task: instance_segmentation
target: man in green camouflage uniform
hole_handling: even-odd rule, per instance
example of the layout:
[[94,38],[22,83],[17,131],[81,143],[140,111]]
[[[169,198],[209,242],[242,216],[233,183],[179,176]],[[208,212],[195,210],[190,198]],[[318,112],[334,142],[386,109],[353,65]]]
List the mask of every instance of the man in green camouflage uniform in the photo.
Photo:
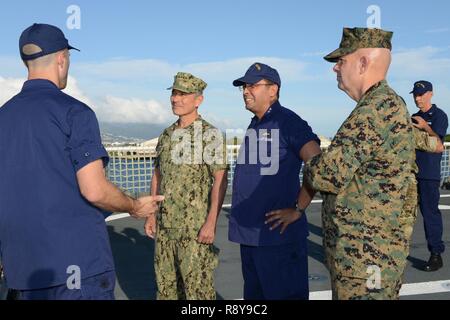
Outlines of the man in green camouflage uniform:
[[334,68],[340,88],[359,104],[342,125],[326,152],[315,157],[306,164],[305,175],[307,182],[316,190],[322,191],[323,201],[322,212],[323,234],[326,261],[331,277],[333,299],[398,299],[401,282],[409,250],[409,243],[416,217],[417,194],[415,175],[417,168],[415,162],[415,139],[418,147],[435,151],[437,140],[420,131],[413,133],[412,123],[404,101],[388,85],[385,79],[391,60],[391,33],[379,29],[345,28],[340,48],[325,57],[327,61],[336,63]]
[[218,249],[213,245],[218,215],[222,207],[227,185],[227,172],[225,142],[220,131],[201,118],[197,110],[203,100],[203,92],[208,84],[188,73],[178,73],[175,78],[171,98],[172,108],[175,115],[179,116],[179,120],[165,130],[159,138],[155,163],[155,170],[152,180],[152,194],[164,194],[165,198],[156,217],[148,218],[145,226],[146,232],[151,238],[155,237],[155,270],[158,289],[157,298],[161,300],[187,299],[192,300],[211,300],[216,298],[214,283],[214,271],[218,264]]

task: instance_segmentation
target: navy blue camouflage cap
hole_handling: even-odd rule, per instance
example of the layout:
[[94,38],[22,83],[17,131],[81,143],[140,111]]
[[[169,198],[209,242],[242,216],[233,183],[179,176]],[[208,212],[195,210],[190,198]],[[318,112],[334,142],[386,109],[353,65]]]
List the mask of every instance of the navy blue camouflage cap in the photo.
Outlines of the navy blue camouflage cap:
[[433,84],[427,81],[422,80],[420,81],[415,82],[413,90],[409,93],[411,94],[418,95],[422,95],[429,91],[433,91]]
[[265,64],[261,63],[254,63],[247,71],[244,76],[234,81],[233,84],[236,87],[242,86],[245,84],[254,84],[264,79],[268,80],[276,84],[281,88],[281,80],[279,74],[277,70]]
[[72,49],[79,50],[69,45],[69,43],[64,34],[60,29],[54,26],[46,24],[38,24],[36,23],[23,31],[19,41],[19,47],[22,60],[27,61],[32,60],[66,49]]

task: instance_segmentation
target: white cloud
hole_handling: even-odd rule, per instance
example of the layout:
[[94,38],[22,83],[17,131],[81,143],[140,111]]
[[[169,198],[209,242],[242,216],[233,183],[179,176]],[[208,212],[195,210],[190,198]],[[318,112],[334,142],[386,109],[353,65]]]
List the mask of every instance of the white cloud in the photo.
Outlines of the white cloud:
[[220,117],[214,114],[212,114],[208,112],[203,112],[200,110],[199,114],[201,114],[203,119],[204,119],[216,127],[223,130],[230,129],[235,129],[240,128],[239,124],[235,121],[226,118]]
[[[223,110],[227,106],[236,104],[240,106],[242,102],[240,96],[232,86],[231,82],[238,77],[242,76],[251,64],[258,62],[269,64],[278,70],[284,83],[289,82],[293,83],[311,79],[317,76],[307,72],[308,64],[300,60],[271,57],[247,57],[235,59],[188,64],[184,65],[170,63],[165,61],[152,59],[133,60],[127,59],[116,59],[98,63],[81,63],[73,65],[73,73],[84,83],[91,83],[90,87],[104,88],[100,94],[106,97],[97,101],[97,105],[93,106],[102,121],[121,123],[170,123],[173,119],[170,107],[158,101],[165,98],[165,94],[158,94],[158,92],[171,85],[175,74],[180,71],[189,72],[204,79],[209,85],[206,97],[207,101],[207,107],[214,108],[210,110],[202,108],[201,112],[204,117],[215,125],[223,129],[246,125],[248,118],[243,110],[230,115],[228,110]],[[147,98],[153,89],[152,97]],[[136,92],[136,88],[140,93]]]
[[140,79],[147,81],[155,81],[153,80],[165,81],[172,78],[178,71],[184,71],[192,73],[203,78],[208,82],[223,81],[230,82],[237,77],[242,76],[251,64],[255,62],[265,63],[277,69],[280,73],[283,80],[290,81],[295,81],[309,79],[315,76],[306,74],[307,63],[299,60],[278,58],[274,57],[249,57],[222,61],[197,63],[184,65],[172,64],[164,61],[151,59],[141,60],[129,60],[121,59],[111,60],[101,63],[82,63],[74,66],[74,70],[79,74],[85,76],[94,76],[105,80],[120,79],[124,80],[129,79],[135,80]]
[[0,107],[18,93],[19,93],[22,87],[24,80],[25,79],[8,78],[4,78],[0,76],[0,89],[1,87],[0,96]]
[[25,77],[26,73],[26,68],[22,61],[18,57],[12,56],[0,56],[0,68],[2,75],[6,75],[8,77],[14,77],[18,78]]
[[442,28],[438,28],[426,30],[425,33],[444,33],[450,31],[450,29],[446,27]]
[[300,56],[305,57],[322,57],[326,56],[329,52],[325,51],[317,51],[315,52],[308,52],[300,54]]
[[[272,57],[247,57],[222,61],[205,62],[182,65],[154,59],[133,60],[129,59],[118,59],[97,63],[74,63],[72,71],[66,92],[89,105],[95,110],[101,122],[123,123],[168,124],[174,120],[165,89],[172,83],[174,74],[179,71],[187,71],[205,79],[209,84],[205,104],[200,111],[204,118],[222,129],[241,127],[246,127],[252,115],[243,109],[240,95],[231,85],[231,81],[243,75],[249,66],[256,61],[269,64],[278,69],[283,81],[286,85],[282,91],[282,101],[288,107],[292,107],[308,120],[316,131],[327,136],[333,134],[354,104],[343,94],[336,89],[335,74],[330,70],[332,65],[318,64],[309,64],[301,59],[287,59]],[[439,90],[435,96],[435,102],[444,107],[449,98],[449,87],[442,88],[450,81],[450,47],[429,47],[398,49],[393,53],[393,62],[389,76],[391,83],[397,92],[403,96],[414,110],[414,104],[408,95],[415,80],[424,79],[432,81]],[[0,78],[0,103],[4,102],[20,90],[24,80],[19,78],[23,67],[19,64],[16,68],[1,70],[3,76],[7,75],[10,78]],[[8,67],[11,61],[0,58],[0,66]]]
[[[24,83],[27,80],[23,78],[4,78],[0,76],[0,86],[2,90],[0,92],[0,105],[2,105],[9,100],[14,96],[20,92]],[[64,92],[89,105],[93,105],[92,104],[91,100],[85,95],[78,86],[77,80],[73,77],[69,77],[68,81],[68,85]]]
[[[79,88],[77,80],[73,77],[69,77],[68,85],[64,92],[85,103],[96,111],[99,121],[117,123],[138,123],[161,124],[167,123],[171,120],[172,114],[171,109],[153,100],[148,101],[132,98],[127,99],[115,97],[111,95],[105,97],[99,101],[95,101],[89,97]],[[6,78],[0,77],[0,106],[20,92],[25,79],[13,78]]]
[[[450,58],[448,58],[448,48],[439,48],[427,46],[426,47],[411,49],[405,49],[399,50],[393,54],[393,60],[390,74],[397,79],[404,79],[402,80],[411,79],[420,79],[427,78],[431,79],[436,78],[448,80],[450,69]],[[440,57],[441,53],[446,53],[446,57]]]
[[67,94],[90,106],[93,106],[93,103],[91,99],[84,94],[80,88],[79,88],[77,79],[71,76],[69,76],[67,87],[64,91]]
[[173,66],[166,62],[152,59],[133,60],[117,59],[99,63],[95,62],[74,64],[72,68],[78,73],[84,76],[93,76],[102,79],[106,79],[110,80],[115,79],[119,79],[123,80],[141,78],[157,78],[172,76],[177,66]]
[[450,98],[450,91],[449,87],[450,79],[450,60],[449,55],[450,47],[444,47],[440,48],[427,46],[413,49],[405,49],[399,50],[393,54],[393,62],[389,78],[392,79],[391,84],[396,91],[406,100],[410,112],[413,113],[417,111],[417,109],[410,93],[413,87],[414,82],[420,80],[427,80],[432,82],[435,90],[434,95],[433,102],[450,114],[448,102]]
[[236,78],[242,76],[251,64],[258,62],[267,64],[278,70],[283,81],[296,81],[308,79],[312,75],[307,75],[306,71],[307,63],[298,60],[269,57],[249,57],[247,58],[243,58],[224,61],[193,64],[187,65],[186,69],[191,71],[192,73],[201,75],[211,81],[226,81],[230,82]]
[[153,100],[144,100],[132,98],[127,99],[111,96],[107,96],[95,109],[99,119],[104,122],[121,123],[138,123],[161,124],[167,124],[173,117],[171,110],[171,108]]

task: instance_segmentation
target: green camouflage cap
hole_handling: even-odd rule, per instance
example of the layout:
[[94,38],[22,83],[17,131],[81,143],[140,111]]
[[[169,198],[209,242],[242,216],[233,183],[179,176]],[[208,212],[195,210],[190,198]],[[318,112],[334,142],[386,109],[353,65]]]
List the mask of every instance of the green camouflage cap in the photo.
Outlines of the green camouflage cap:
[[177,90],[186,93],[202,93],[207,86],[207,83],[189,73],[179,72],[175,77],[174,83],[172,87],[168,88],[168,90]]
[[392,48],[391,40],[394,32],[385,31],[380,29],[372,28],[344,28],[341,42],[339,48],[331,53],[324,57],[325,60],[335,63],[342,57],[349,54],[354,52],[362,48],[385,48],[391,50]]

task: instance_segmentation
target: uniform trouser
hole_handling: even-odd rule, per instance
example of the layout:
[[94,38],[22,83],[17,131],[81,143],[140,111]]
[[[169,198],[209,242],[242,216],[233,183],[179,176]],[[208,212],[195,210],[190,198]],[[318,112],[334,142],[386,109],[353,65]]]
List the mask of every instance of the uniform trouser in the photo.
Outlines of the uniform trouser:
[[[330,217],[330,213],[334,213],[335,203],[335,196],[324,197],[324,201],[322,218],[324,229],[324,244],[327,266],[330,272],[333,300],[399,300],[399,294],[406,265],[406,261],[409,251],[410,241],[417,214],[417,200],[418,196],[415,178],[408,186],[401,214],[398,218],[398,226],[396,226],[386,234],[385,239],[390,242],[388,246],[380,244],[373,246],[358,246],[371,238],[365,239],[361,232],[355,235],[343,234],[338,238],[338,232],[330,232],[336,230]],[[341,248],[348,248],[348,250],[336,250],[338,241]],[[361,248],[353,252],[350,243],[356,248]],[[374,266],[378,266],[379,270],[375,270]],[[370,229],[376,229],[375,225]]]
[[307,243],[306,239],[300,243],[289,244],[274,246],[257,247],[241,245],[241,253],[242,269],[244,281],[244,300],[308,300],[309,296],[308,271],[307,250]]
[[399,294],[402,284],[402,280],[387,282],[383,282],[381,289],[372,289],[371,286],[366,279],[353,278],[342,276],[332,276],[331,282],[332,286],[332,299],[335,300],[399,300]]
[[81,280],[80,289],[69,289],[66,284],[59,286],[48,288],[33,290],[13,290],[10,294],[10,299],[17,300],[115,300],[114,293],[116,275],[114,271],[110,271],[105,273],[101,274]]
[[218,258],[219,250],[213,245],[200,244],[194,239],[185,239],[171,236],[162,230],[159,230],[157,235],[154,260],[156,279],[158,289],[157,296],[158,300],[216,300],[216,294],[214,286],[214,271],[218,264]]
[[442,215],[438,207],[440,198],[439,187],[440,183],[439,181],[431,180],[418,179],[419,200],[420,210],[423,216],[425,233],[428,246],[428,249],[431,253],[440,254],[446,249],[442,240],[443,230],[443,226]]

